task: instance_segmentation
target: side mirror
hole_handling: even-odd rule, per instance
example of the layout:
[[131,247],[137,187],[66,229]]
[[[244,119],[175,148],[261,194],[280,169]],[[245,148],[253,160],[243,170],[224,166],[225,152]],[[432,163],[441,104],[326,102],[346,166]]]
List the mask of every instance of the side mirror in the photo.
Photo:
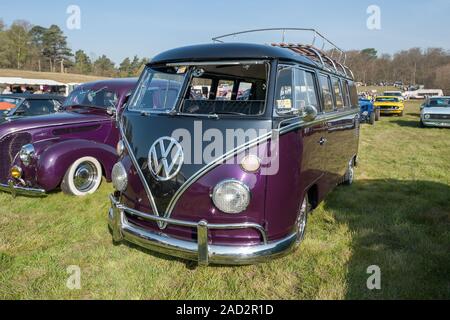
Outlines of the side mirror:
[[313,121],[317,118],[318,112],[317,108],[315,106],[309,105],[305,107],[303,114],[303,120],[307,122]]

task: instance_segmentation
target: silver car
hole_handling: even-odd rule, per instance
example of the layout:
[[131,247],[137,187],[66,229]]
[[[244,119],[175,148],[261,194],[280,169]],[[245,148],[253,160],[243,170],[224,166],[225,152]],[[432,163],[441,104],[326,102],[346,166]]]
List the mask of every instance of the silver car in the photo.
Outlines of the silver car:
[[421,114],[420,125],[423,127],[450,127],[450,99],[449,95],[444,97],[434,97],[428,98],[426,102],[422,105],[421,110]]

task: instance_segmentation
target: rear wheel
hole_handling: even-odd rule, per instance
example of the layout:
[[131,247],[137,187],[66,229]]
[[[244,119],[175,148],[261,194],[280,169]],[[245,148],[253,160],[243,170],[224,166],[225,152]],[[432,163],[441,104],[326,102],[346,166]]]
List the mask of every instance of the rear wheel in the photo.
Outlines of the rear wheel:
[[370,116],[369,123],[372,125],[374,125],[376,121],[376,116],[374,112],[372,112]]
[[375,114],[375,120],[378,121],[379,121],[381,117],[381,113],[380,109],[376,109]]
[[309,196],[306,194],[302,203],[300,207],[296,223],[297,235],[297,244],[300,244],[304,239],[305,238],[308,219],[308,216],[311,211],[312,206],[309,200]]
[[348,166],[347,171],[344,176],[343,180],[343,184],[346,185],[352,185],[354,181],[354,161],[353,159],[349,162]]
[[102,175],[102,167],[98,160],[92,157],[84,157],[74,162],[67,171],[61,184],[61,189],[65,194],[77,196],[85,196],[93,193],[97,191],[101,183]]

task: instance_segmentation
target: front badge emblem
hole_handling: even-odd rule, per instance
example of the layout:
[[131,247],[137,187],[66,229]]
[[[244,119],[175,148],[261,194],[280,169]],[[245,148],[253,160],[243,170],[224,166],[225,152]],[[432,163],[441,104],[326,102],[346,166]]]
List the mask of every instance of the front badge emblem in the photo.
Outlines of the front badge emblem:
[[181,145],[174,139],[170,137],[164,137],[157,140],[150,149],[148,159],[150,171],[155,178],[160,181],[169,181],[178,175],[184,162],[184,154]]

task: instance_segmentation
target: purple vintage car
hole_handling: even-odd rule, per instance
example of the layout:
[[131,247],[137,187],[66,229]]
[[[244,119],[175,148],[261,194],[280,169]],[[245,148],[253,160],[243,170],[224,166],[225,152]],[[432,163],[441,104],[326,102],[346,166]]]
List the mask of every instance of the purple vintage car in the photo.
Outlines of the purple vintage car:
[[122,111],[122,107],[137,84],[137,79],[123,79],[100,81],[81,85],[74,90],[66,100],[61,111],[50,115],[24,118],[0,124],[0,190],[14,194],[32,195],[43,195],[60,187],[65,193],[78,196],[94,193],[100,185],[103,176],[110,181],[112,168],[117,160],[117,153],[116,148],[119,137],[119,131],[116,125],[116,118]]
[[281,44],[265,45],[234,43],[219,43],[175,49],[156,56],[144,71],[139,83],[120,120],[121,140],[118,147],[120,160],[113,168],[112,180],[116,191],[111,196],[109,223],[114,241],[130,242],[161,253],[197,261],[201,264],[252,264],[285,255],[304,239],[309,214],[339,183],[352,184],[359,146],[359,110],[357,92],[351,71],[340,62],[311,46]]

